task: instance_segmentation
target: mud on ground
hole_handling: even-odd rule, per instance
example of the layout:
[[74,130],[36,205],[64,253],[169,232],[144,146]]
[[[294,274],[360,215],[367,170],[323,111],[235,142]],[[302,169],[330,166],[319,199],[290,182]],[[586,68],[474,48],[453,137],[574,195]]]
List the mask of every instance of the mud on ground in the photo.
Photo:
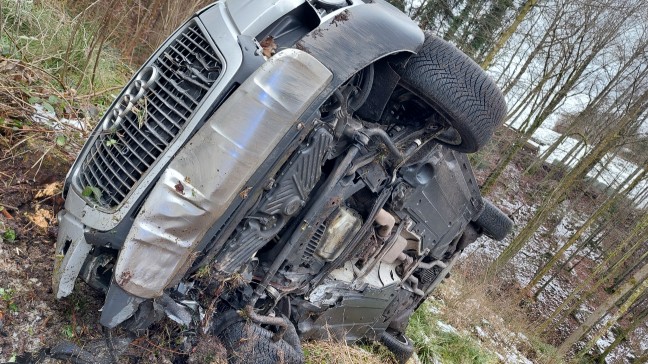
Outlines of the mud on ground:
[[101,333],[96,320],[100,302],[95,293],[83,286],[68,299],[59,302],[54,299],[51,286],[51,274],[57,230],[56,215],[63,205],[61,194],[62,182],[71,163],[71,157],[64,150],[42,142],[43,135],[13,135],[0,135],[0,207],[0,233],[4,232],[0,247],[0,294],[0,337],[0,362],[8,361],[17,354],[36,351],[64,340],[76,341],[80,338],[95,337]]
[[[62,300],[56,300],[52,290],[51,278],[58,227],[56,216],[65,203],[61,196],[62,184],[76,154],[75,148],[58,145],[44,128],[41,133],[15,131],[15,133],[0,133],[0,363],[8,362],[25,353],[35,353],[65,341],[70,341],[82,347],[94,340],[103,339],[104,331],[98,322],[103,299],[101,294],[78,280],[73,295]],[[172,322],[164,320],[151,328],[149,332],[131,343],[127,351],[120,359],[120,363],[225,363],[225,350],[217,339],[210,337],[202,337],[194,331],[184,329]],[[116,332],[112,335],[123,336],[124,332]]]

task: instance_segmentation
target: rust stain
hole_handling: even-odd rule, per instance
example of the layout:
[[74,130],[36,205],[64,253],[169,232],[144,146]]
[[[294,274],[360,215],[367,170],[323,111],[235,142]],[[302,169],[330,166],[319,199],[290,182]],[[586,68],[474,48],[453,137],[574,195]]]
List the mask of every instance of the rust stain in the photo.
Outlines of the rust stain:
[[344,22],[349,20],[350,16],[350,12],[347,10],[345,10],[334,17],[331,23],[332,24],[338,26],[338,23]]
[[119,280],[121,282],[117,282],[121,285],[127,285],[130,281],[132,278],[132,273],[129,271],[125,271],[120,275]]
[[300,40],[300,41],[296,43],[295,48],[299,50],[307,52],[307,49],[304,44],[303,41]]
[[322,28],[318,28],[311,32],[311,35],[313,39],[317,39],[319,37],[323,36],[323,32]]
[[183,195],[184,195],[184,186],[181,181],[178,181],[178,182],[174,187],[177,192]]
[[252,187],[247,187],[239,193],[239,196],[243,199],[247,199],[251,190],[252,190]]
[[263,39],[260,43],[261,48],[262,47],[263,51],[263,55],[268,58],[272,57],[275,54],[278,47],[274,40],[274,36],[267,36],[267,37]]

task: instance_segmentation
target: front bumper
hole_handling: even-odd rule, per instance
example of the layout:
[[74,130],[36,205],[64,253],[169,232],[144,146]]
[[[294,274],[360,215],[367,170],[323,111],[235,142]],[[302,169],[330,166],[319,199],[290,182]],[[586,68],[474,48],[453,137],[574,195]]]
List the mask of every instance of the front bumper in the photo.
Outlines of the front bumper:
[[245,190],[247,181],[268,157],[290,128],[297,128],[297,120],[332,79],[332,73],[311,55],[295,49],[288,49],[277,54],[264,64],[238,88],[176,156],[150,193],[131,229],[122,248],[115,270],[115,280],[124,290],[139,297],[152,298],[161,296],[164,289],[174,284],[174,278],[183,276],[195,246],[241,192]]
[[[183,145],[187,143],[201,123],[213,112],[214,107],[226,97],[235,83],[239,83],[250,75],[250,63],[261,64],[263,58],[250,60],[240,43],[242,37],[250,38],[244,32],[251,28],[250,22],[255,22],[255,13],[266,14],[269,8],[287,12],[300,4],[304,0],[262,0],[242,7],[238,4],[235,9],[244,10],[250,15],[243,20],[233,18],[230,10],[231,6],[224,1],[218,2],[200,12],[191,22],[197,24],[222,62],[222,70],[218,79],[213,85],[200,104],[174,140],[144,174],[121,204],[115,207],[107,208],[93,201],[93,196],[85,197],[83,191],[86,186],[80,184],[78,178],[83,161],[87,160],[93,146],[105,132],[101,130],[102,120],[84,147],[66,178],[65,196],[66,200],[65,211],[60,216],[60,232],[56,248],[56,260],[53,282],[54,293],[59,299],[72,293],[75,279],[91,249],[91,244],[107,244],[106,240],[110,239],[122,241],[125,235],[120,233],[130,224],[147,193]],[[142,69],[152,65],[156,60],[163,56],[164,50],[187,28],[185,24],[143,65]],[[114,110],[127,92],[130,86],[126,86],[109,110]],[[97,241],[83,238],[86,233],[104,235]],[[271,20],[258,16],[258,26],[267,26]],[[102,156],[95,156],[102,163],[107,164]],[[106,169],[114,169],[115,165],[108,165]],[[128,85],[135,82],[135,78]]]

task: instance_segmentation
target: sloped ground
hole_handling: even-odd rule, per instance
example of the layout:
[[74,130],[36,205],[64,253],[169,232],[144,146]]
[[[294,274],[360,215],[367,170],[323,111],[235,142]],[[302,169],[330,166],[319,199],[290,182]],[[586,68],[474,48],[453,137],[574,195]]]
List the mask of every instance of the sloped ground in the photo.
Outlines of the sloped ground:
[[[545,226],[536,232],[531,240],[513,259],[500,274],[496,291],[518,297],[516,302],[523,301],[525,306],[523,314],[527,316],[524,320],[530,327],[545,319],[560,306],[575,287],[591,274],[591,270],[598,262],[600,251],[586,249],[577,254],[576,259],[581,261],[567,272],[560,273],[536,299],[522,296],[522,290],[531,280],[539,268],[547,260],[547,254],[555,252],[583,223],[592,211],[582,212],[597,206],[598,202],[579,196],[568,200],[560,206],[549,225],[554,224],[556,228],[550,231]],[[464,259],[459,268],[474,273],[469,280],[479,279],[480,269],[488,265],[503,251],[517,231],[519,231],[534,214],[540,201],[535,200],[531,192],[536,182],[530,177],[522,175],[525,167],[536,157],[529,149],[517,158],[517,163],[510,164],[489,198],[515,221],[514,232],[500,243],[486,238],[481,238],[464,252]],[[640,353],[644,352],[648,341],[648,323],[629,336],[628,340],[617,347],[607,358],[607,363],[629,363]],[[595,309],[592,302],[586,301],[577,311],[558,324],[555,329],[544,336],[546,342],[558,345]],[[598,341],[596,350],[601,353],[614,339],[613,334]],[[488,166],[476,171],[478,180],[482,180],[488,171]],[[568,255],[575,250],[574,246],[565,253]],[[551,347],[544,347],[549,352],[553,351]],[[546,277],[539,284],[546,283]],[[516,305],[512,303],[501,307]]]
[[15,353],[37,349],[62,333],[66,324],[63,319],[70,306],[54,304],[51,293],[50,274],[53,258],[52,254],[54,241],[56,234],[55,214],[60,207],[60,183],[66,172],[67,163],[49,153],[42,160],[41,171],[37,172],[40,157],[44,152],[28,141],[18,146],[12,145],[9,140],[2,138],[0,142],[4,153],[0,154],[0,204],[4,208],[0,223],[0,229],[4,236],[3,241],[0,245],[0,286],[5,292],[0,303],[0,312],[2,312],[2,336],[0,350],[0,358],[7,358]]
[[[17,132],[0,134],[0,190],[0,204],[2,208],[0,216],[0,253],[0,362],[7,362],[24,353],[36,353],[42,349],[51,347],[64,341],[70,341],[82,346],[94,340],[103,338],[104,333],[98,322],[103,297],[84,284],[78,283],[72,296],[60,301],[54,299],[51,286],[51,278],[57,229],[56,215],[62,206],[61,184],[69,168],[73,154],[50,138],[43,138],[42,134],[28,135]],[[150,363],[171,362],[178,357],[184,361],[203,363],[205,358],[223,359],[223,350],[219,343],[209,338],[199,341],[194,333],[183,332],[177,325],[164,321],[151,330],[150,335],[135,340],[122,358],[122,362],[139,362]]]

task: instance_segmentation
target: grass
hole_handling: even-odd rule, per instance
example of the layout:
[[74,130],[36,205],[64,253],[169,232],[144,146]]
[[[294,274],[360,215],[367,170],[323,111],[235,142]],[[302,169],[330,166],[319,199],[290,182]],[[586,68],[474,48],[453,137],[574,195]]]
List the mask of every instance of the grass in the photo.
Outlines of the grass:
[[511,353],[519,353],[535,363],[560,363],[564,360],[557,354],[556,348],[532,331],[529,313],[520,303],[522,298],[516,286],[500,281],[496,284],[490,281],[484,281],[484,268],[479,261],[467,257],[455,269],[451,278],[441,285],[434,295],[443,303],[438,315],[441,321],[449,324],[463,332],[476,333],[481,330],[481,334],[474,335],[480,341],[478,345],[488,351],[506,356]]
[[306,364],[322,364],[326,363],[353,364],[392,364],[396,363],[391,353],[384,346],[377,344],[371,344],[356,346],[350,346],[343,343],[339,343],[331,341],[316,341],[302,343],[302,347],[304,354]]
[[[0,154],[0,158],[14,158],[25,153],[39,154],[39,162],[32,167],[36,176],[42,168],[50,168],[43,161],[51,159],[71,161],[81,147],[87,135],[114,98],[113,94],[124,85],[134,70],[121,59],[120,52],[104,43],[110,32],[105,25],[99,24],[83,14],[71,15],[62,0],[32,2],[24,0],[0,0],[0,143],[8,147]],[[44,121],[34,122],[35,107],[39,107],[55,117],[48,116]],[[81,126],[66,124],[61,119],[78,120]]]
[[19,311],[18,305],[17,304],[15,300],[15,290],[11,289],[0,288],[0,300],[4,301],[5,304],[9,312],[13,312],[14,313]]
[[20,61],[29,67],[46,73],[52,79],[43,81],[52,83],[47,86],[62,92],[73,90],[79,95],[91,94],[98,90],[104,90],[123,84],[126,75],[132,73],[131,68],[121,60],[118,52],[101,42],[104,37],[101,26],[86,19],[81,15],[73,17],[68,13],[61,1],[43,1],[35,5],[25,1],[1,0],[2,4],[2,31],[0,42],[3,57]]
[[[14,243],[16,239],[16,233],[14,229],[5,227],[4,223],[0,222],[0,243],[6,242],[7,243]],[[0,210],[4,210],[4,207],[0,206]]]
[[413,340],[420,360],[424,363],[433,363],[437,360],[444,363],[468,364],[473,363],[478,364],[497,363],[497,358],[491,353],[485,350],[473,339],[467,336],[454,332],[450,332],[439,326],[439,317],[435,314],[431,302],[424,302],[411,318],[407,332],[408,337]]

